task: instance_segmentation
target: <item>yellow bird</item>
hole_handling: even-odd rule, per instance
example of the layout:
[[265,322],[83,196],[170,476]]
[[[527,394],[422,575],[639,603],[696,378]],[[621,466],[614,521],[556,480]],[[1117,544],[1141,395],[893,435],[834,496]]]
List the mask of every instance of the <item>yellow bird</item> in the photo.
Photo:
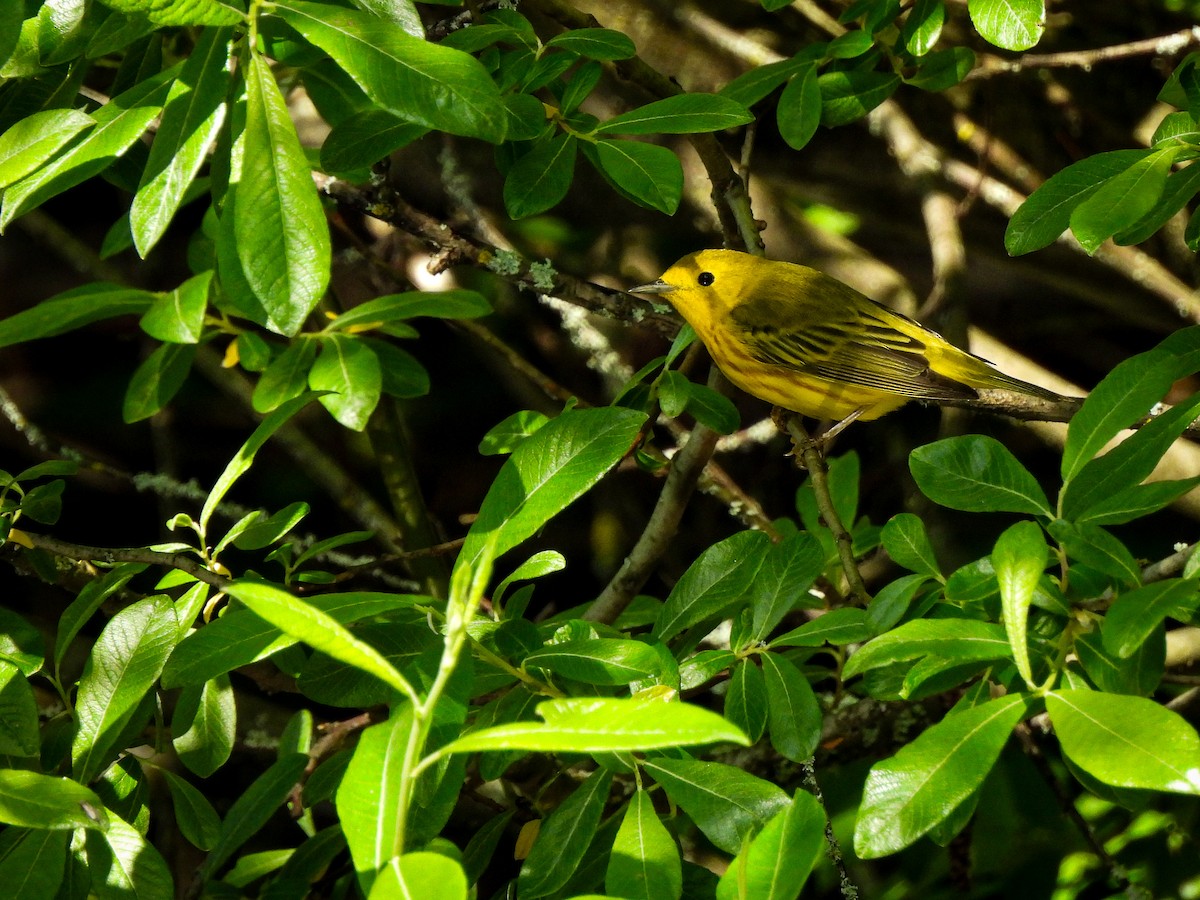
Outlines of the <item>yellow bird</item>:
[[913,400],[944,401],[978,398],[977,389],[1006,390],[1055,402],[1065,399],[1058,394],[999,372],[984,360],[954,346],[933,331],[827,275],[808,267],[727,250],[705,250],[681,258],[655,282],[631,289],[631,293],[662,294],[691,325],[725,376],[743,391],[775,405],[809,417],[838,420],[836,431],[857,419],[873,420]]

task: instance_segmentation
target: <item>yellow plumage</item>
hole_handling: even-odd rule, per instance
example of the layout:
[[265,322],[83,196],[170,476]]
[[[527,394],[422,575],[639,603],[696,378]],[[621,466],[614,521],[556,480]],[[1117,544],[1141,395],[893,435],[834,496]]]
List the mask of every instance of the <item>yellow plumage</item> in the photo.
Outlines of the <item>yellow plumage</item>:
[[1007,390],[1049,400],[1061,400],[1060,395],[999,372],[984,360],[960,349],[913,320],[870,299],[828,275],[800,265],[769,260],[736,251],[708,250],[688,255],[669,268],[658,281],[632,290],[664,296],[691,325],[727,378],[744,391],[780,407],[814,418],[871,420],[914,400],[941,401],[977,398],[977,389]]

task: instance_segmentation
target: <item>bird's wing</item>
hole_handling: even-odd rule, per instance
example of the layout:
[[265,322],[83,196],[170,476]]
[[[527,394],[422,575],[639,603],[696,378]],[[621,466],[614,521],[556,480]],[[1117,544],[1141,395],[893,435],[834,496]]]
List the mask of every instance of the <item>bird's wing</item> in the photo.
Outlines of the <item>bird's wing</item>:
[[[978,395],[972,388],[932,370],[920,336],[924,330],[916,323],[858,294],[826,297],[819,308],[798,305],[794,299],[775,296],[770,288],[731,311],[731,320],[753,356],[762,362],[777,365],[827,380],[865,387],[916,399],[938,400],[971,399]],[[902,331],[897,324],[910,325]]]

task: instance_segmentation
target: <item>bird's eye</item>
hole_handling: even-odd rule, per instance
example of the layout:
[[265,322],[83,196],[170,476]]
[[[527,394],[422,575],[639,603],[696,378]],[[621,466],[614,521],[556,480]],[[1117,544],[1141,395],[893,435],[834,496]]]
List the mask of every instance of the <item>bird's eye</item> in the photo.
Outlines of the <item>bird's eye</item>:
[[699,284],[704,287],[711,286],[715,281],[715,276],[710,272],[705,271],[700,273],[697,279]]

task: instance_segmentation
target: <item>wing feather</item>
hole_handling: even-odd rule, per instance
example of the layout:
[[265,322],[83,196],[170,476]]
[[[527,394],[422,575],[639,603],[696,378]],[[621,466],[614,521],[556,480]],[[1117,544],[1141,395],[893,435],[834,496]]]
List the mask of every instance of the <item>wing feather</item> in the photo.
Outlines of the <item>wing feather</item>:
[[827,294],[818,301],[800,300],[785,294],[797,290],[795,285],[759,283],[753,299],[731,310],[731,324],[738,329],[750,353],[760,362],[785,367],[810,376],[884,391],[915,399],[939,400],[968,399],[978,396],[973,388],[933,371],[926,353],[927,347],[921,336],[926,332],[919,324],[864,297],[848,287],[834,282],[841,290],[830,293],[828,283],[821,285]]

